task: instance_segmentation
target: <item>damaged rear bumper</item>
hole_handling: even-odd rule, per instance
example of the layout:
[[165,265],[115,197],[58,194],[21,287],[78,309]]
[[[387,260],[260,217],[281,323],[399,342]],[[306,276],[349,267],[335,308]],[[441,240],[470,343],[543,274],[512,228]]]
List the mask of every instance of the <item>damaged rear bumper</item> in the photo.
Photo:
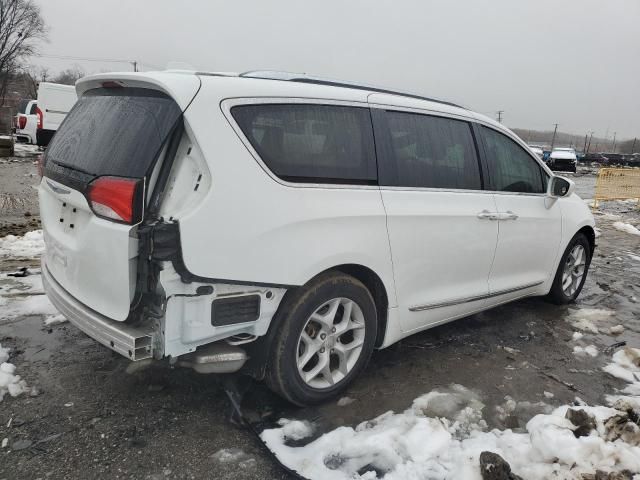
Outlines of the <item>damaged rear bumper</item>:
[[43,258],[42,265],[42,278],[44,290],[52,303],[70,322],[89,336],[105,346],[134,361],[143,360],[153,357],[153,330],[149,328],[134,327],[125,323],[112,320],[91,309],[78,301],[59,285],[48,270]]

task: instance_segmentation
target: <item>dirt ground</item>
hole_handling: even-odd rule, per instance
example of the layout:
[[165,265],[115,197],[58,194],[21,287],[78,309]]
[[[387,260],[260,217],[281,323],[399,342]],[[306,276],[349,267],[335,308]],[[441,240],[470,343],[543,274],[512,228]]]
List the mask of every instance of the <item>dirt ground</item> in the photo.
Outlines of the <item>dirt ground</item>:
[[[220,377],[204,376],[185,369],[171,369],[163,365],[133,371],[129,361],[95,343],[68,323],[45,327],[40,316],[26,316],[0,323],[0,344],[13,349],[10,360],[30,386],[38,387],[38,396],[6,397],[0,404],[0,440],[8,438],[8,447],[0,449],[0,480],[24,478],[246,479],[263,478],[288,478],[249,430],[231,422],[231,408]],[[417,334],[385,350],[376,352],[364,375],[344,394],[355,401],[345,408],[334,402],[314,409],[294,409],[270,395],[260,384],[242,382],[243,406],[256,419],[284,416],[312,419],[325,430],[340,425],[353,425],[390,410],[406,409],[415,398],[435,388],[457,383],[478,392],[485,406],[485,418],[491,427],[522,429],[531,416],[546,409],[573,401],[577,397],[594,404],[604,404],[604,394],[612,393],[623,384],[600,370],[612,353],[606,348],[620,342],[640,347],[640,238],[611,227],[618,218],[638,224],[640,213],[632,204],[611,202],[595,213],[600,234],[586,286],[576,305],[558,307],[538,298],[526,299]],[[20,234],[38,227],[33,157],[0,162],[0,235]],[[588,308],[613,310],[614,314],[598,321],[599,333],[586,333],[583,344],[594,344],[601,353],[596,357],[574,355],[571,321]],[[573,176],[582,198],[592,198],[595,181],[594,172],[583,171]],[[506,416],[500,413],[508,395],[518,402],[518,408]],[[240,449],[244,453],[230,461],[216,454],[220,449]],[[621,335],[608,334],[608,328],[621,323],[625,327]],[[13,270],[18,265],[5,263],[0,270]]]

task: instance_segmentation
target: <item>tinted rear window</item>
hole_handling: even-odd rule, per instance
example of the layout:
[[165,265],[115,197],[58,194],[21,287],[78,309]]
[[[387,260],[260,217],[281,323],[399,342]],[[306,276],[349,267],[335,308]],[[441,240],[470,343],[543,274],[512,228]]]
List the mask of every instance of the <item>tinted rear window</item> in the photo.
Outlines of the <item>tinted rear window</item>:
[[18,105],[18,113],[26,114],[26,109],[30,101],[31,100],[22,100]]
[[372,125],[369,110],[365,108],[326,105],[284,104],[263,104],[233,107],[231,112],[243,132],[266,165],[279,177],[290,181],[328,183],[353,183],[360,184],[375,183],[377,179]]
[[141,178],[149,174],[166,140],[181,115],[180,107],[168,96],[158,91],[138,88],[100,88],[86,92],[77,102],[53,138],[47,150],[45,161],[45,174],[54,173],[57,178],[64,175],[66,169],[92,177],[107,175]]

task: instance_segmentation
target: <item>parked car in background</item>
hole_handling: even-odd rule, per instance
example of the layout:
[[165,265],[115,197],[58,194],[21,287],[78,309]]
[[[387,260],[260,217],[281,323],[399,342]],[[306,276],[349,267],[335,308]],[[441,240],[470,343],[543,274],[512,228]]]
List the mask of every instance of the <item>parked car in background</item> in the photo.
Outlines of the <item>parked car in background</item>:
[[601,153],[586,153],[584,159],[585,162],[591,162],[591,163],[595,162],[601,165],[608,165],[608,158]]
[[609,166],[610,165],[617,166],[621,166],[625,164],[625,157],[623,154],[617,153],[606,153],[606,152],[603,154],[607,156]]
[[74,86],[50,83],[46,82],[40,82],[38,89],[38,104],[41,114],[41,123],[37,131],[37,145],[46,147],[56,131],[77,100],[77,95]]
[[37,130],[39,123],[39,118],[37,101],[32,99],[24,99],[19,103],[17,113],[14,119],[14,131],[17,141],[32,144],[36,143]]
[[544,157],[544,151],[543,147],[538,146],[534,145],[529,145],[530,149],[541,159],[545,158]]
[[548,166],[553,170],[576,172],[577,170],[577,157],[574,149],[570,148],[557,148],[552,151],[547,162]]
[[76,326],[107,347],[132,360],[171,358],[174,363],[206,374],[244,370],[296,405],[317,404],[341,393],[365,367],[374,348],[384,348],[412,334],[523,297],[547,295],[558,304],[572,303],[583,288],[595,244],[594,219],[570,180],[554,175],[516,134],[491,119],[453,104],[382,89],[299,74],[252,72],[238,75],[177,72],[94,74],[76,83],[80,99],[46,150],[39,199],[46,251],[42,265],[43,286],[54,305]]

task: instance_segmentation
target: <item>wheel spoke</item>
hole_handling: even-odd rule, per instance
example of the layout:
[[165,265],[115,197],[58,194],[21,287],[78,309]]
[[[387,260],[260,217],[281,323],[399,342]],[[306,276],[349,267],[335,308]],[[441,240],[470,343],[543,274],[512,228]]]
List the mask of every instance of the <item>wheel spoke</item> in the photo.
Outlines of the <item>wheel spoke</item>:
[[330,305],[326,313],[321,314],[317,311],[311,316],[311,320],[312,320],[318,323],[327,330],[329,331],[333,328],[336,314],[340,305],[340,299],[335,299],[321,306],[319,310],[322,310],[326,305]]
[[297,362],[299,370],[303,370],[304,368],[309,362],[318,352],[322,347],[322,342],[313,340],[305,333],[308,340],[303,340],[305,344],[305,350],[302,357],[299,357]]
[[327,368],[329,367],[329,357],[326,352],[323,354],[318,354],[318,362],[316,366],[308,372],[301,372],[304,376],[307,383],[312,381],[321,373]]
[[575,260],[573,265],[576,266],[580,265],[582,262],[582,261],[584,250],[580,245],[579,248],[577,248],[574,258]]

